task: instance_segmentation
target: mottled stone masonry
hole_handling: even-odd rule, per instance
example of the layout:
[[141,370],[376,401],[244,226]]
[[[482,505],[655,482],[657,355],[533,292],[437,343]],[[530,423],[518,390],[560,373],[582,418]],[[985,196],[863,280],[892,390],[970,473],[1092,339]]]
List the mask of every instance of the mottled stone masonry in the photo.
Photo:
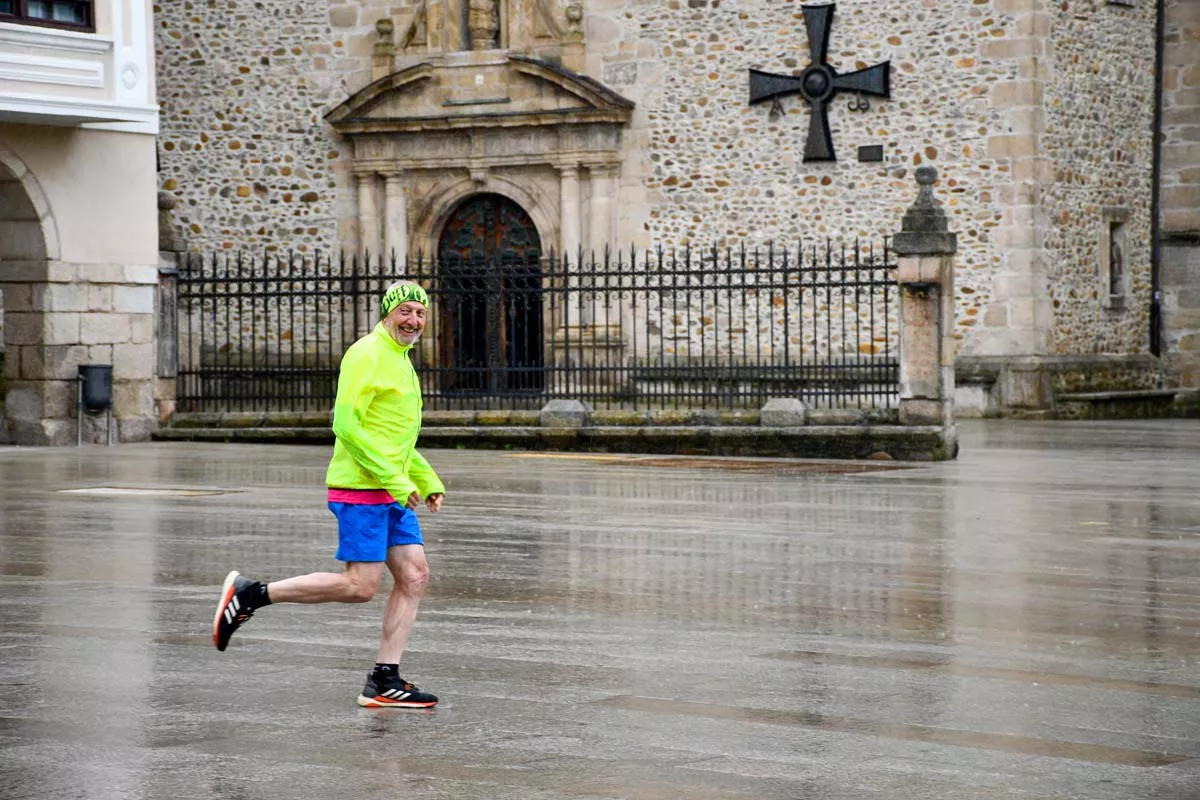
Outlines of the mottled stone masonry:
[[344,99],[361,60],[351,55],[357,40],[331,25],[335,13],[322,2],[300,3],[263,0],[231,0],[219,4],[194,0],[156,4],[157,60],[162,133],[159,145],[162,189],[180,198],[174,215],[193,251],[239,248],[326,249],[338,246],[338,176],[344,149],[321,119],[326,111]]
[[1163,147],[1163,228],[1166,233],[1200,232],[1200,4],[1192,0],[1167,0],[1165,36]]
[[[892,60],[892,100],[871,98],[868,112],[848,110],[849,94],[838,95],[828,111],[837,163],[802,163],[809,120],[809,105],[797,96],[781,100],[782,116],[766,105],[748,106],[747,70],[752,67],[774,72],[799,74],[809,62],[807,35],[800,2],[742,4],[713,2],[599,3],[592,31],[621,26],[626,36],[606,44],[589,37],[589,66],[613,72],[617,64],[635,64],[639,80],[621,90],[638,103],[633,139],[646,149],[626,162],[626,190],[645,191],[644,213],[637,226],[644,241],[705,244],[821,241],[828,236],[845,243],[893,232],[914,194],[912,170],[923,163],[937,166],[943,175],[938,189],[960,238],[959,336],[967,336],[989,302],[991,273],[1002,257],[992,237],[1002,215],[997,190],[1009,166],[988,154],[987,136],[1003,127],[1003,118],[988,102],[989,86],[1015,77],[1016,67],[986,59],[982,48],[1011,35],[1012,20],[986,3],[871,3],[842,1],[834,14],[828,62],[841,73]],[[883,144],[884,163],[858,163],[858,145]]]
[[[1042,196],[1047,222],[1048,275],[1054,315],[1054,341],[1057,352],[1066,354],[1146,352],[1148,343],[1151,273],[1150,223],[1153,105],[1145,100],[1154,96],[1154,3],[1127,6],[1076,0],[1056,6],[1047,55],[1051,72],[1045,88],[1046,126],[1042,149],[1053,166],[1053,179],[1048,181]],[[1109,289],[1100,268],[1107,237],[1104,209],[1117,209],[1127,213],[1124,244],[1125,296],[1109,309],[1103,305]]]
[[[827,60],[841,74],[888,60],[892,62],[892,99],[871,98],[869,111],[847,109],[848,93],[837,96],[828,113],[838,162],[802,163],[810,109],[800,97],[750,107],[747,69],[799,74],[810,60],[800,0],[586,0],[584,71],[637,103],[620,178],[615,237],[622,246],[694,246],[870,240],[894,231],[914,195],[913,170],[920,165],[936,165],[941,177],[936,191],[960,240],[955,280],[956,334],[964,354],[1136,352],[1145,347],[1154,4],[1113,5],[1096,0],[839,0]],[[183,201],[175,211],[193,249],[236,248],[331,249],[357,241],[356,199],[348,148],[323,121],[323,115],[370,81],[375,20],[390,15],[400,40],[421,3],[323,0],[298,5],[281,0],[177,1],[156,7],[162,126],[162,187]],[[1103,209],[1126,207],[1128,299],[1121,307],[1104,307],[1097,268]],[[883,145],[884,163],[858,163],[859,145]],[[1179,64],[1173,85],[1183,94],[1195,87],[1192,72]],[[1183,140],[1191,134],[1181,124],[1173,135]],[[421,199],[418,177],[410,203]]]

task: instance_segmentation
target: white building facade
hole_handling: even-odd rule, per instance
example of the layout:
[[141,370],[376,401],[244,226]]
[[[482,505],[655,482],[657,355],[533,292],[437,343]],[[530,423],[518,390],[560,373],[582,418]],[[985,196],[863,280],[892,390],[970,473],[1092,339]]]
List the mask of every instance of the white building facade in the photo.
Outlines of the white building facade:
[[[110,365],[113,371],[113,436],[126,441],[147,438],[156,425],[154,317],[158,283],[158,257],[155,142],[158,129],[150,3],[146,0],[47,0],[43,2],[0,2],[0,290],[3,294],[4,438],[18,444],[66,444],[75,442],[79,365]],[[105,434],[89,419],[88,439]]]

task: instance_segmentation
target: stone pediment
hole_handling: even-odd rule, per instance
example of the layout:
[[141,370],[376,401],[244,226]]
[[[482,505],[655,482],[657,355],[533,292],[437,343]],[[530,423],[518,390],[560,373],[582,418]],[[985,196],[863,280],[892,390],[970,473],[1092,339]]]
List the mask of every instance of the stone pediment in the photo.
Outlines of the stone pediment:
[[340,133],[351,134],[506,127],[551,126],[570,124],[628,124],[635,104],[592,78],[543,60],[497,51],[451,54],[437,60],[415,64],[372,82],[325,116]]

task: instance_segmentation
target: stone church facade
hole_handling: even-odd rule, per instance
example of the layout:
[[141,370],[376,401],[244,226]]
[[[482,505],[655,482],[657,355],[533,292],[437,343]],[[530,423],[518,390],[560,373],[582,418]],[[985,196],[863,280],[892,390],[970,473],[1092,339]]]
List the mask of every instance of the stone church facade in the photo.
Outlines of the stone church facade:
[[[784,0],[320,0],[311,3],[179,0],[156,6],[160,189],[175,196],[174,221],[192,250],[369,251],[411,257],[434,252],[450,217],[472,198],[496,194],[517,204],[534,223],[543,253],[604,252],[605,248],[746,246],[877,239],[895,231],[913,195],[915,167],[936,166],[939,192],[958,240],[955,307],[961,406],[974,411],[1045,407],[1057,391],[1200,384],[1199,146],[1197,142],[1199,3],[1165,0],[1161,37],[1157,4],[1148,0],[839,0],[833,10],[825,64],[838,76],[886,64],[888,97],[840,91],[826,105],[832,159],[814,160],[807,151],[814,106],[798,94],[750,104],[749,70],[799,77],[815,60],[803,3]],[[1163,81],[1156,92],[1156,56],[1163,39]],[[1161,317],[1162,340],[1150,333]]]

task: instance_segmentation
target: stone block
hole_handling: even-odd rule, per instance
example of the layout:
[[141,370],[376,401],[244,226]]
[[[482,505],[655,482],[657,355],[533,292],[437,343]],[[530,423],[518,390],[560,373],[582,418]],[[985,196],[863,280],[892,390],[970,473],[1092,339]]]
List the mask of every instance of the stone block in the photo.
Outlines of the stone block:
[[135,315],[131,315],[130,322],[131,329],[130,342],[136,344],[150,343],[154,341],[154,317],[150,315],[140,314]]
[[1029,133],[1017,133],[992,136],[988,138],[988,157],[998,159],[1030,157],[1038,154],[1040,149],[1038,137]]
[[88,310],[88,293],[87,286],[83,284],[47,283],[33,286],[33,310],[49,312],[79,312]]
[[76,341],[87,345],[120,343],[129,341],[131,334],[130,315],[114,313],[92,313],[79,314],[80,322],[78,336]]
[[913,425],[940,425],[947,421],[945,402],[941,400],[921,399],[901,399],[899,410],[900,424],[908,426]]
[[74,270],[72,280],[77,280],[92,283],[122,284],[127,282],[125,269],[124,265],[104,264],[82,264],[74,266]]
[[143,344],[114,344],[112,359],[114,380],[140,380],[155,378],[155,367],[156,349],[152,343]]
[[901,284],[912,283],[944,285],[953,269],[953,259],[945,256],[922,256],[914,255],[899,258],[895,275],[896,282]]
[[997,13],[1012,15],[1022,15],[1040,10],[1043,4],[1043,0],[996,0],[995,7]]
[[51,345],[39,347],[21,347],[21,377],[25,380],[75,380],[78,374],[77,367],[86,361],[87,349],[79,345]]
[[984,42],[979,50],[984,58],[991,60],[1014,60],[1044,56],[1045,50],[1045,44],[1043,39],[1032,37],[1002,39]]
[[610,410],[601,410],[593,413],[591,417],[591,424],[598,425],[637,426],[647,424],[647,413],[642,411]]
[[8,383],[5,399],[5,416],[13,420],[30,421],[41,419],[43,415],[44,403],[38,384],[39,382],[13,381]]
[[1012,177],[1014,181],[1029,181],[1052,182],[1055,176],[1055,165],[1053,161],[1040,155],[1028,157],[1014,157],[1012,164]]
[[142,418],[151,419],[156,416],[154,389],[154,382],[150,380],[114,380],[113,389],[113,415],[120,418]]
[[113,296],[114,286],[102,284],[87,284],[88,296],[88,311],[107,312],[113,310]]
[[808,424],[814,426],[818,425],[825,426],[836,425],[840,426],[865,424],[869,421],[865,410],[854,408],[844,409],[813,409],[808,414]]
[[498,426],[510,424],[511,410],[481,410],[476,412],[475,418],[478,425],[487,426]]
[[4,268],[0,273],[0,279],[5,283],[37,283],[47,280],[48,264],[42,260],[29,260],[25,261],[15,260],[5,260]]
[[42,315],[42,328],[43,334],[42,343],[48,345],[72,345],[80,343],[81,314],[72,312],[47,312]]
[[797,427],[804,426],[807,422],[810,409],[806,403],[797,398],[772,398],[765,403],[760,412],[760,425],[764,427]]
[[73,418],[77,415],[79,383],[73,376],[71,380],[48,380],[38,382],[42,385],[43,403],[43,416],[47,419],[56,419]]
[[56,261],[45,262],[42,280],[53,283],[73,283],[82,280],[87,280],[80,278],[79,271],[76,265],[68,262]]
[[135,418],[118,418],[115,422],[114,440],[122,442],[132,442],[149,441],[159,428],[158,420],[153,417],[139,417]]
[[1162,202],[1166,207],[1187,208],[1185,207],[1200,208],[1200,185],[1165,188],[1162,193]]
[[33,311],[33,285],[23,284],[7,284],[0,282],[0,291],[3,295],[3,308],[5,313],[25,313]]
[[1002,109],[1029,106],[1041,106],[1044,101],[1044,84],[1039,81],[1023,80],[999,82],[994,85],[991,90],[991,103],[994,108]]
[[159,279],[159,273],[157,265],[126,265],[123,270],[124,278],[124,282],[141,286],[157,286]]
[[1006,408],[1031,409],[1049,408],[1053,400],[1053,390],[1051,378],[1046,372],[1038,369],[1020,370],[1010,368],[1001,370],[997,380],[997,387],[1000,406]]
[[42,335],[43,315],[39,313],[6,313],[4,321],[4,340],[6,345],[33,345],[42,344]]
[[155,299],[157,286],[115,286],[113,290],[113,311],[130,314],[142,314],[153,315],[155,308]]
[[575,428],[587,425],[593,410],[590,404],[577,400],[550,400],[541,410],[539,416],[539,422],[542,427],[561,428]]
[[20,379],[20,353],[24,348],[13,345],[5,349],[3,359],[0,359],[3,364],[3,376],[5,380],[16,380]]

